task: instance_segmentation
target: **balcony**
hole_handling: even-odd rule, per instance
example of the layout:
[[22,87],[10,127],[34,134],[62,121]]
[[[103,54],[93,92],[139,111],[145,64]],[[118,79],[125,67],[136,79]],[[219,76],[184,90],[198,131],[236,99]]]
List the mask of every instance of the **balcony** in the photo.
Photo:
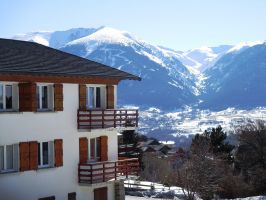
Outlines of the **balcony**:
[[114,128],[121,127],[125,128],[129,128],[138,127],[138,110],[130,109],[93,109],[89,110],[78,110],[77,115],[77,125],[79,130],[82,129],[95,129]]
[[79,183],[84,184],[89,184],[100,183],[108,181],[114,179],[114,180],[121,179],[125,179],[129,177],[130,176],[138,176],[140,168],[139,167],[139,162],[138,158],[132,158],[130,159],[124,159],[116,161],[106,162],[100,162],[83,164],[79,164],[78,173],[78,179]]

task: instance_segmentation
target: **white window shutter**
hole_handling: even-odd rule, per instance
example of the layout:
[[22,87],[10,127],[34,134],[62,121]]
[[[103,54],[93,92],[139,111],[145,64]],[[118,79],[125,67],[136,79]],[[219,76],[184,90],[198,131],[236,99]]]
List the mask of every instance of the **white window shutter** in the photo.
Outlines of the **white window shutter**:
[[49,156],[48,157],[49,161],[47,162],[49,162],[49,166],[54,167],[54,141],[49,141],[48,148],[49,148],[48,153],[49,151]]
[[14,144],[13,147],[13,168],[15,171],[19,171],[19,144]]
[[51,110],[53,110],[54,106],[54,89],[53,85],[48,85],[48,108]]

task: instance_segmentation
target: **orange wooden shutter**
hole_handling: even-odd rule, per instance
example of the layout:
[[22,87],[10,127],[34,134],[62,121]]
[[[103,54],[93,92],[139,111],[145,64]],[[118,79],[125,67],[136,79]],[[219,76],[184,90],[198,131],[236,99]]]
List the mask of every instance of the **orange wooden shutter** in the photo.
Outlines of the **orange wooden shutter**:
[[29,170],[37,170],[38,168],[38,145],[37,141],[32,141],[30,142],[29,143]]
[[100,139],[101,146],[101,150],[100,161],[108,161],[108,136],[101,136]]
[[19,111],[24,112],[32,112],[36,111],[37,107],[36,94],[36,84],[34,83],[19,83]]
[[54,111],[63,111],[63,84],[54,84]]
[[19,143],[20,161],[20,171],[25,171],[29,170],[29,143],[27,142],[23,142]]
[[88,159],[88,139],[85,137],[81,138],[79,140],[79,151],[80,163],[86,163]]
[[63,166],[63,140],[61,139],[57,139],[55,140],[54,141],[54,145],[55,161],[55,167],[58,167]]
[[107,85],[106,87],[106,91],[107,97],[106,95],[107,99],[107,109],[114,109],[114,86],[110,85]]
[[86,85],[79,85],[79,108],[83,110],[87,109],[86,108]]

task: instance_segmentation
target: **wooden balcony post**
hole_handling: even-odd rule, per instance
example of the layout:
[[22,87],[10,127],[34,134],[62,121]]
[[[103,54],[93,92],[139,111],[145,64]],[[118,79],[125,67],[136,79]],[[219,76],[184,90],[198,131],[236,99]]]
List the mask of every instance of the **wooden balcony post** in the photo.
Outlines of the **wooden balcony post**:
[[80,163],[78,166],[78,181],[80,184]]
[[90,167],[90,182],[92,185],[93,181],[93,165],[89,165]]
[[112,110],[114,111],[114,128],[116,128],[116,110]]
[[79,119],[80,115],[80,111],[78,109],[77,114],[77,128],[80,129],[80,124]]
[[104,110],[102,110],[102,128],[104,128]]
[[128,125],[127,122],[128,124],[127,118],[128,120],[128,114],[126,109],[125,114],[125,127],[129,126]]
[[120,112],[120,128],[122,125],[122,118],[121,109]]
[[105,182],[105,163],[103,163],[103,182]]
[[127,160],[125,161],[126,165],[125,163],[126,167],[126,178],[128,178],[128,161]]
[[139,113],[138,115],[138,110],[136,110],[136,127],[138,127],[138,119]]
[[92,112],[93,111],[89,110],[89,128],[92,129]]
[[117,180],[117,162],[115,162],[115,180]]

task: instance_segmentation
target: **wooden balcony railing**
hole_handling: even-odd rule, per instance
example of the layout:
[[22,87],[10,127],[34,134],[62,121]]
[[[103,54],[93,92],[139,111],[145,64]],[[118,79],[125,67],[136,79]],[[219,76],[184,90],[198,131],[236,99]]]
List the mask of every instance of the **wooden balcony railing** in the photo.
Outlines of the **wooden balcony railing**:
[[90,184],[99,183],[108,181],[112,179],[116,180],[119,179],[128,178],[128,176],[138,176],[140,168],[139,167],[139,162],[138,158],[133,158],[129,159],[123,158],[123,160],[121,160],[110,162],[102,162],[83,164],[79,164],[78,171],[78,179],[79,183]]
[[138,110],[128,109],[100,109],[102,110],[96,109],[92,109],[90,110],[78,110],[77,115],[77,123],[78,129],[93,129],[117,127],[138,127]]

